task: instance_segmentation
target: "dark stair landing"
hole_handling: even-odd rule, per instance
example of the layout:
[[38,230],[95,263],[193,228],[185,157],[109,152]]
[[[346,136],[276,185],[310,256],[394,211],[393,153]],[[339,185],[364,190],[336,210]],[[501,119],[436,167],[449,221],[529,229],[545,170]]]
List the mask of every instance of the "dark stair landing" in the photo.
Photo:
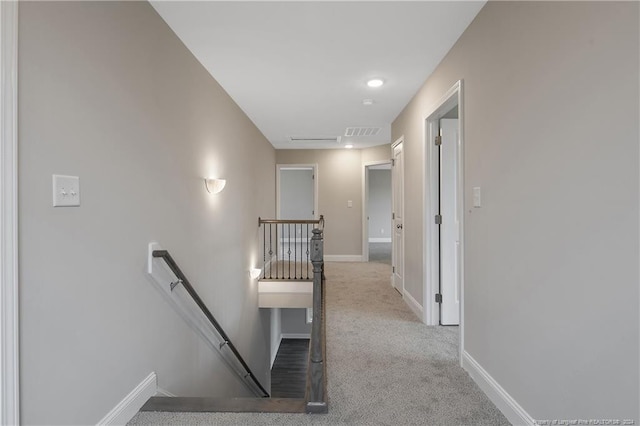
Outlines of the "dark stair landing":
[[251,412],[274,413],[302,413],[309,412],[305,399],[309,345],[309,339],[283,339],[272,368],[272,375],[271,398],[209,398],[187,397],[152,397],[139,411],[190,412]]
[[306,389],[307,371],[309,352],[309,339],[282,339],[278,352],[271,371],[271,396],[274,398],[304,398]]

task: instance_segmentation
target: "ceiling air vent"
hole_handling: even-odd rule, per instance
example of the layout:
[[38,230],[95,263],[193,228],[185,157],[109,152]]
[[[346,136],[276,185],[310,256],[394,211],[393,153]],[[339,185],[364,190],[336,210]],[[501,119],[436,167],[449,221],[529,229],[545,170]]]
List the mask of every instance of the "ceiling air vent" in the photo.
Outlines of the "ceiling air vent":
[[340,137],[322,136],[290,136],[289,138],[290,142],[333,142],[335,143],[340,141]]
[[348,127],[345,132],[345,137],[359,137],[376,136],[380,132],[381,128],[379,127]]

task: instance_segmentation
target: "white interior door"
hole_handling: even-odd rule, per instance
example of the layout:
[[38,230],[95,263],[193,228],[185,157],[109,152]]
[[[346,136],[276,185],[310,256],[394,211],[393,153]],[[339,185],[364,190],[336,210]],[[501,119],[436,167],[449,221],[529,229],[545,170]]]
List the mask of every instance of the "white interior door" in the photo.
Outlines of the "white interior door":
[[459,213],[457,209],[457,157],[459,150],[458,119],[440,119],[441,142],[440,153],[440,213],[442,217],[440,228],[440,293],[442,297],[440,316],[440,324],[445,325],[459,325],[460,298],[459,279],[459,251],[460,247],[459,224]]
[[[285,220],[312,220],[317,218],[317,165],[277,165],[277,218]],[[282,226],[277,226],[276,233],[277,246],[275,250],[277,259],[295,260],[297,256],[303,257],[308,250],[309,241],[312,236],[312,227],[297,225]]]
[[315,212],[314,207],[315,202],[314,197],[314,169],[310,167],[305,168],[301,167],[291,168],[283,168],[280,169],[279,190],[280,199],[279,206],[279,219],[308,220],[314,219]]
[[403,143],[401,142],[393,147],[392,178],[392,205],[393,209],[392,218],[393,229],[392,250],[392,284],[396,290],[403,294],[404,288],[403,276],[404,266],[404,255],[403,251],[404,245],[403,230],[404,184],[403,179],[404,175],[403,168]]

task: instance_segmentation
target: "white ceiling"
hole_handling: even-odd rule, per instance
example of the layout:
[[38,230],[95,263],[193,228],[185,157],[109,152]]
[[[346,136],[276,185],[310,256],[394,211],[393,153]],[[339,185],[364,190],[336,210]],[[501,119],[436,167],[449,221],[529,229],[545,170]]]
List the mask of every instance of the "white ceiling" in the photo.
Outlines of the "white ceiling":
[[[391,142],[390,125],[484,5],[485,1],[413,1],[407,2],[385,1],[366,2],[356,1],[286,1],[282,2],[206,1],[151,1],[152,5],[177,35],[276,148],[336,148],[352,142],[357,149]],[[345,138],[346,127],[381,127],[377,136]],[[291,142],[290,137],[315,138],[340,138],[340,142]],[[371,89],[366,86],[366,80],[378,76],[386,82],[381,88]],[[374,105],[364,106],[363,99],[374,99]]]

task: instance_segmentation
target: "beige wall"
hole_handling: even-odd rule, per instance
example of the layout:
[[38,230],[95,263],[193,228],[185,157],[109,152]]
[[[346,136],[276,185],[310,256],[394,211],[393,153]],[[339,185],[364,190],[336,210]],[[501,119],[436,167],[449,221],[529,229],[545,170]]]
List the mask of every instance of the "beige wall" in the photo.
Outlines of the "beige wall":
[[[365,162],[388,160],[390,156],[390,145],[382,145],[376,147],[360,150],[356,149],[310,150],[277,150],[276,159],[277,164],[318,164],[318,205],[319,213],[324,215],[326,223],[324,237],[325,256],[362,256],[362,186],[363,170]],[[352,200],[352,208],[347,207],[348,200]]]
[[[257,304],[256,283],[249,280],[248,271],[258,260],[257,218],[275,215],[275,151],[251,122],[187,50],[148,3],[141,2],[21,2],[19,26],[19,219],[21,315],[21,415],[24,424],[95,424],[153,370],[157,373],[160,387],[180,396],[244,396],[246,391],[215,355],[168,305],[145,272],[147,243],[155,239],[169,250],[261,380],[269,386],[269,347],[268,314],[261,320]],[[51,174],[79,175],[82,205],[77,208],[52,208]],[[214,174],[228,179],[225,191],[215,196],[205,192],[202,177]]]
[[422,301],[423,269],[423,120],[436,103],[457,80],[464,79],[465,203],[470,207],[472,187],[482,186],[483,207],[465,209],[465,349],[534,419],[634,419],[638,423],[639,253],[639,125],[639,3],[592,2],[489,2],[392,126],[393,139],[405,136],[406,180],[406,254],[405,287],[416,300]]

